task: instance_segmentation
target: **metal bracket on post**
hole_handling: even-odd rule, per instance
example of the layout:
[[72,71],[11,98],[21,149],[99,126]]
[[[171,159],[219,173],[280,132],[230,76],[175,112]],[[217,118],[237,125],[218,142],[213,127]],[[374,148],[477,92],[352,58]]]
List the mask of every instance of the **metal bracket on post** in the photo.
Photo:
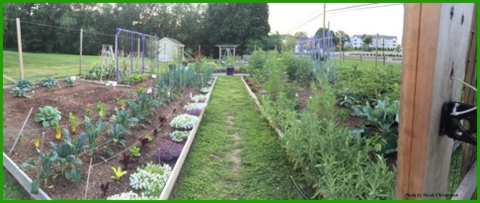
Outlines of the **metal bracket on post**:
[[[476,123],[476,115],[477,113],[475,105],[465,104],[464,103],[449,101],[451,102],[445,102],[442,107],[441,119],[440,128],[440,136],[444,134],[453,139],[459,140],[476,146]],[[464,125],[468,122],[467,126]]]

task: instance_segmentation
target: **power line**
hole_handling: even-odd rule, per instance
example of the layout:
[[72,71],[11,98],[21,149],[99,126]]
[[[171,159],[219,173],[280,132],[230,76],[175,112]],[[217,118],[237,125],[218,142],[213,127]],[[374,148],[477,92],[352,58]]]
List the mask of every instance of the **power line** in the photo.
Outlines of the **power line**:
[[[333,11],[349,9],[354,8],[366,6],[369,6],[374,4],[376,3],[372,3],[368,4],[364,4],[352,6],[342,8],[331,10],[327,10],[326,12],[328,13],[329,11]],[[324,14],[323,13],[323,12],[315,16],[309,20],[294,28],[289,30],[287,33],[289,33],[294,30],[307,24],[314,20],[318,17]]]
[[[372,3],[368,4],[365,4],[347,7],[330,10],[327,10],[326,13],[331,13],[331,14],[343,12],[359,10],[367,9],[371,9],[385,7],[391,6],[404,5],[402,4],[394,4],[382,5],[372,6],[370,5],[378,4],[376,3]],[[299,28],[309,23],[310,23],[318,17],[324,14],[322,12],[306,22],[288,31],[287,33],[289,33],[294,30]],[[370,7],[363,8],[358,8],[361,7],[366,7],[364,6],[371,6]]]

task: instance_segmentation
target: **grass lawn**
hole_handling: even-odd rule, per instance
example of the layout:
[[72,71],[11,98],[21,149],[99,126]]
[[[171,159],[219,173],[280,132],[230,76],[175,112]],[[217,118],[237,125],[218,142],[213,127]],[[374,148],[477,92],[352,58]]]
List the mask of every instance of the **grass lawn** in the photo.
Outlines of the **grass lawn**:
[[[23,52],[24,75],[25,79],[32,81],[39,81],[48,76],[52,76],[56,78],[61,78],[65,76],[79,75],[79,62],[80,58],[79,55],[57,54],[33,53],[27,53]],[[3,51],[3,74],[4,74],[16,80],[20,80],[20,69],[18,52],[14,51]],[[95,63],[99,62],[100,58],[99,56],[84,56],[82,58],[82,74],[86,73],[93,67]],[[5,79],[4,78],[3,84],[13,84],[13,83]]]
[[3,200],[30,200],[31,198],[28,192],[24,190],[24,189],[8,172],[4,167],[3,172]]
[[[364,67],[374,67],[375,65],[375,61],[371,60],[364,60],[361,62],[358,60],[353,60],[345,59],[344,61],[340,62],[341,61],[337,59],[335,62],[335,64],[339,67],[343,66],[344,67],[353,67],[351,66],[357,64],[359,69],[361,69]],[[377,67],[381,68],[393,66],[395,68],[400,68],[401,70],[402,64],[400,63],[390,63],[386,62],[384,66],[383,63],[380,59],[377,63]]]
[[252,100],[239,77],[218,77],[212,96],[199,129],[180,176],[173,194],[175,199],[221,199],[225,200],[236,199],[300,199],[300,196],[289,178],[289,165],[284,149],[279,145],[277,136],[274,131],[270,129],[268,123],[255,108]]

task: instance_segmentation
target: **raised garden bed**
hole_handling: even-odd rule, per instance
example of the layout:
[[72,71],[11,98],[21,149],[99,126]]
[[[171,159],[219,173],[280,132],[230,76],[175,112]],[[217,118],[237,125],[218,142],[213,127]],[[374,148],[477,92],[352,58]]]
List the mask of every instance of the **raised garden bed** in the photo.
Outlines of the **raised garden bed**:
[[[40,107],[47,105],[55,107],[61,112],[62,118],[58,124],[63,128],[70,129],[68,116],[70,112],[79,118],[80,124],[77,128],[77,133],[70,134],[72,139],[78,139],[81,133],[85,131],[84,118],[86,105],[101,102],[105,104],[107,115],[104,120],[110,123],[110,116],[115,114],[114,107],[119,108],[118,101],[132,99],[132,94],[140,87],[153,85],[154,81],[146,81],[131,87],[108,87],[104,85],[91,83],[79,80],[75,86],[67,87],[63,84],[50,91],[45,88],[37,88],[29,93],[32,98],[16,98],[11,95],[8,89],[4,89],[4,110],[3,114],[4,130],[4,167],[17,178],[28,192],[31,179],[36,179],[36,170],[32,168],[18,170],[18,166],[31,158],[37,159],[39,155],[34,144],[36,137],[44,132],[44,152],[50,151],[49,143],[53,142],[57,146],[63,142],[63,137],[59,141],[55,137],[55,128],[46,128],[33,120]],[[169,124],[172,119],[185,112],[184,105],[190,102],[190,96],[202,93],[196,88],[186,88],[181,94],[181,96],[164,107],[159,107],[148,116],[152,123],[143,123],[143,127],[138,125],[130,129],[133,135],[125,135],[125,148],[119,145],[109,147],[114,151],[114,155],[110,157],[104,149],[92,157],[92,168],[88,167],[91,160],[87,153],[83,152],[78,156],[83,163],[77,166],[82,174],[81,181],[77,183],[67,180],[58,168],[54,169],[51,174],[60,174],[52,182],[52,175],[48,178],[47,182],[41,181],[39,194],[31,196],[36,199],[104,199],[109,196],[132,190],[129,184],[129,176],[135,172],[137,168],[150,162],[157,163],[159,159],[155,158],[156,149],[163,143],[170,139],[170,135],[174,130]],[[197,122],[188,139],[182,143],[184,149],[178,159],[164,162],[172,167],[172,173],[162,193],[157,195],[162,198],[168,197],[171,188],[170,184],[174,184],[189,148],[194,139],[194,135],[203,115],[203,110]],[[140,151],[141,157],[133,158],[134,162],[125,170],[126,174],[117,181],[111,178],[114,174],[111,168],[123,166],[118,162],[123,158],[122,154],[130,154],[129,148],[135,146],[140,147],[140,139],[148,135],[154,138]],[[32,114],[27,121],[19,140],[11,154],[9,152],[17,138],[18,133],[31,108],[33,108]],[[108,126],[98,138],[97,142],[99,146],[107,140],[106,132],[109,128]],[[93,110],[90,117],[95,125],[99,116],[97,111]],[[101,189],[100,185],[109,182],[109,188],[104,195]],[[158,134],[154,136],[154,130],[158,128]],[[161,123],[159,117],[167,118]],[[208,102],[209,93],[205,102]]]

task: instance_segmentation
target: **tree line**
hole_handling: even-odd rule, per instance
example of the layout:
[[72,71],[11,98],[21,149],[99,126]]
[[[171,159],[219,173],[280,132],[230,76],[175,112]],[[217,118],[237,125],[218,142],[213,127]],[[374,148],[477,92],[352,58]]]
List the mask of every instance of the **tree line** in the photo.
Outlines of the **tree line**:
[[220,4],[178,4],[144,3],[140,4],[130,3],[71,3],[67,4],[49,3],[6,3],[3,8],[4,16],[4,42],[3,46],[4,50],[17,50],[17,35],[15,18],[21,18],[22,50],[29,52],[40,52],[74,54],[79,54],[80,38],[80,29],[83,29],[83,53],[89,55],[96,55],[100,53],[102,44],[114,44],[115,28],[122,28],[156,36],[160,38],[167,37],[174,38],[185,44],[185,50],[191,54],[201,45],[202,54],[209,56],[218,57],[218,44],[233,44],[238,45],[237,54],[249,54],[255,49],[272,49],[276,46],[282,47],[282,36],[278,33],[269,35],[270,31],[270,26],[268,22],[268,5],[259,3],[251,4],[224,3]]

